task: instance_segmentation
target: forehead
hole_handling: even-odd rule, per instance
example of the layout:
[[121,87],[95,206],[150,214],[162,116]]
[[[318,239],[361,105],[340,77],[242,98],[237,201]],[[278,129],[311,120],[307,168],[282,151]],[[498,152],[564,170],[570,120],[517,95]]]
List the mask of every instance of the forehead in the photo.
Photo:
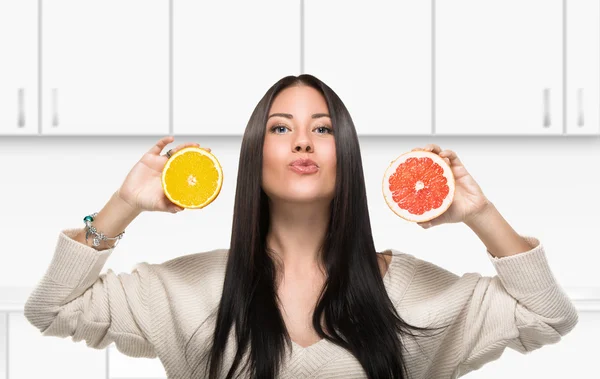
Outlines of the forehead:
[[293,115],[298,115],[294,118],[301,116],[320,112],[327,113],[328,109],[325,99],[321,93],[315,88],[308,86],[294,86],[283,89],[273,100],[270,110],[269,115],[276,113],[290,113]]

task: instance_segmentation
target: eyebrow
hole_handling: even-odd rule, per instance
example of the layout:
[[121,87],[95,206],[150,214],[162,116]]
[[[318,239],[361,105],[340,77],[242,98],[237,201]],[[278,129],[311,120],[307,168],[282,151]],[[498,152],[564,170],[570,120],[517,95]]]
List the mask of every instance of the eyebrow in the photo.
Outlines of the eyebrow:
[[[293,119],[293,115],[292,114],[284,113],[274,113],[270,115],[269,115],[268,119],[272,118],[270,117],[279,116],[284,117],[289,119]],[[330,115],[326,113],[316,113],[311,116],[314,119],[322,117],[329,117],[330,119]]]

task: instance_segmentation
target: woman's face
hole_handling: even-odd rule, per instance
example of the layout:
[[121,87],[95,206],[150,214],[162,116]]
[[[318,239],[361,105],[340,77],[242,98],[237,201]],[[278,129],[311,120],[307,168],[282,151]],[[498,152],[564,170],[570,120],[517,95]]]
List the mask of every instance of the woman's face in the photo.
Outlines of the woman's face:
[[[309,86],[293,86],[282,90],[273,100],[266,125],[262,167],[262,188],[271,200],[282,200],[290,202],[307,202],[332,199],[334,194],[336,171],[336,152],[331,120],[325,99],[319,91]],[[293,162],[300,158],[313,160],[317,167],[293,167]]]

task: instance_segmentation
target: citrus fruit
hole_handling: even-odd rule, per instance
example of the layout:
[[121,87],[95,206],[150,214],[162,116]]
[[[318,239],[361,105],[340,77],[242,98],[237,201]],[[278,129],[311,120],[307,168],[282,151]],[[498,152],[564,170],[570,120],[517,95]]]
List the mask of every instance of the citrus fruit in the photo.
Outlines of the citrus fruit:
[[451,168],[438,154],[423,150],[416,150],[402,154],[390,163],[384,174],[382,185],[382,190],[386,203],[393,212],[404,219],[414,222],[422,222],[431,220],[445,212],[452,202],[454,196],[455,184],[454,178]]
[[216,157],[211,153],[199,147],[192,146],[183,148],[174,153],[169,159],[165,165],[162,172],[162,184],[163,190],[168,199],[175,204],[185,208],[197,209],[202,208],[211,203],[219,194],[222,186],[223,176],[222,168]]

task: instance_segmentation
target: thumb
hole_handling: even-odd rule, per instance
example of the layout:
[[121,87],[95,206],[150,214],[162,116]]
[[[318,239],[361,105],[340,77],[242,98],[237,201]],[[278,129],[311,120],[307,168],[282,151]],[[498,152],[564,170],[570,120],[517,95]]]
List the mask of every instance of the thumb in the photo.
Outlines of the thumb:
[[170,212],[173,213],[177,213],[182,211],[186,208],[181,207],[177,205],[172,205],[169,209]]
[[174,203],[165,195],[163,195],[160,200],[159,199],[160,205],[157,207],[161,210],[171,213],[176,213],[184,209],[184,208]]
[[429,221],[419,222],[417,224],[425,229],[426,229],[445,223],[444,216],[443,214]]
[[430,221],[422,222],[417,222],[418,225],[425,229],[427,229],[433,226],[434,226],[431,219]]

